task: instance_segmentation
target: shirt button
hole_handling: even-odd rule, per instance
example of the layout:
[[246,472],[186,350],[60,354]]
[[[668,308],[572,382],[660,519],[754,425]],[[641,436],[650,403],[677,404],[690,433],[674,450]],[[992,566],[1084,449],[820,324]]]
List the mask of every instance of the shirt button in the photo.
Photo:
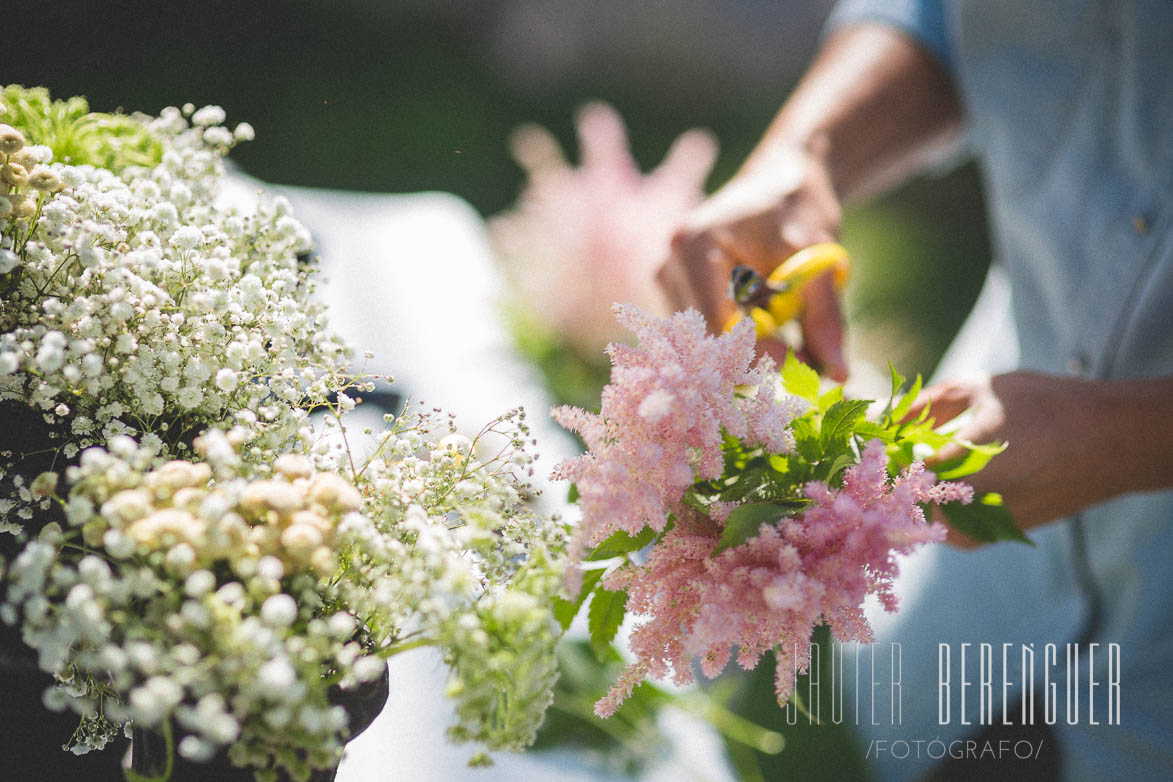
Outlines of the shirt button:
[[1078,354],[1070,359],[1066,367],[1069,374],[1073,376],[1081,376],[1086,372],[1088,362],[1086,356],[1082,354]]
[[1132,226],[1135,232],[1140,235],[1143,236],[1148,234],[1150,229],[1149,221],[1146,216],[1142,214],[1138,214],[1132,218]]

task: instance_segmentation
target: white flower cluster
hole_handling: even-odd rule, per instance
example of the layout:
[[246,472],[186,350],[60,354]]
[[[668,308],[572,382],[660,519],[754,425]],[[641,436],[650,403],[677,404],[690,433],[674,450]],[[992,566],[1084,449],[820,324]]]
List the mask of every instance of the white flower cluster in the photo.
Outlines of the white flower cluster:
[[[371,456],[356,468],[355,484],[365,497],[364,514],[348,517],[343,526],[356,545],[340,554],[347,560],[346,576],[337,583],[340,604],[371,606],[365,616],[373,636],[393,652],[425,643],[443,649],[450,668],[448,694],[457,699],[458,723],[449,730],[453,740],[478,742],[491,749],[520,750],[532,743],[552,698],[557,671],[553,648],[562,633],[550,611],[560,587],[566,541],[566,526],[534,515],[524,501],[534,491],[526,476],[532,475],[532,458],[525,450],[529,433],[523,410],[518,409],[489,423],[474,439],[450,431],[437,440],[434,419],[404,414],[382,435]],[[326,462],[347,457],[344,450],[319,455]],[[486,462],[476,456],[489,445],[496,455]]]
[[270,459],[304,424],[307,407],[323,402],[339,383],[346,356],[342,343],[327,330],[322,307],[309,298],[312,267],[297,260],[310,246],[309,233],[291,216],[288,202],[278,197],[249,216],[213,207],[223,174],[221,156],[239,140],[251,137],[251,128],[239,125],[234,133],[221,126],[224,110],[209,106],[190,115],[171,107],[156,118],[136,117],[143,131],[159,141],[161,153],[155,166],[131,165],[120,170],[52,161],[49,146],[31,146],[19,128],[0,124],[0,399],[18,400],[42,410],[46,421],[68,426],[67,458],[80,448],[125,433],[146,438],[169,451],[183,453],[186,440],[209,425],[239,423],[254,430],[258,459]]
[[[382,675],[382,660],[367,662],[354,612],[328,608],[322,598],[337,567],[332,547],[342,545],[339,529],[362,502],[357,490],[337,474],[316,472],[305,457],[278,458],[272,479],[231,478],[231,465],[221,464],[217,481],[208,462],[173,461],[151,468],[156,458],[125,435],[113,438],[109,451],[92,447],[82,453],[79,467],[70,468],[66,528],[51,523],[11,564],[3,618],[11,623],[21,616],[24,641],[38,652],[40,668],[71,684],[47,697],[47,704],[115,722],[155,728],[172,719],[183,736],[178,745],[179,754],[196,761],[209,759],[220,746],[231,746],[234,760],[260,768],[282,764],[295,775],[336,762],[347,721],[346,711],[327,700],[327,688],[341,677],[350,685]],[[196,443],[212,455],[222,434],[213,431]],[[89,691],[72,683],[93,681]]]
[[[313,267],[298,260],[310,238],[279,198],[247,216],[214,208],[223,152],[253,134],[247,125],[228,132],[219,107],[167,109],[158,118],[91,115],[79,98],[56,106],[43,90],[0,89],[23,107],[0,134],[0,271],[0,404],[35,410],[59,439],[43,445],[71,468],[27,476],[0,463],[0,516],[17,515],[24,548],[0,572],[0,621],[20,625],[24,640],[61,684],[46,694],[47,706],[75,709],[83,718],[73,751],[101,748],[124,724],[178,734],[178,753],[199,762],[227,746],[229,759],[271,780],[280,768],[296,780],[336,763],[347,729],[347,712],[329,698],[383,676],[386,657],[425,645],[441,648],[452,671],[448,690],[458,701],[453,739],[478,742],[488,749],[519,749],[531,743],[551,698],[557,674],[553,648],[561,632],[549,608],[560,586],[567,531],[561,523],[536,516],[527,507],[532,471],[523,412],[511,411],[470,440],[432,416],[403,412],[360,459],[338,438],[316,434],[309,411],[324,407],[330,428],[339,429],[363,384],[344,374],[349,350],[326,329],[321,307],[310,298]],[[73,117],[69,139],[37,139],[49,110]],[[65,515],[36,535],[60,500]]]
[[[553,647],[561,633],[548,607],[560,587],[564,529],[525,510],[527,457],[516,413],[493,422],[479,439],[502,433],[507,439],[496,458],[479,462],[474,441],[456,434],[437,439],[430,419],[401,415],[353,480],[316,468],[338,457],[327,445],[313,457],[286,453],[275,460],[265,478],[240,457],[244,442],[214,429],[194,441],[203,461],[165,461],[121,434],[106,449],[88,448],[67,474],[66,526],[51,524],[11,562],[0,619],[22,623],[23,640],[38,653],[40,667],[65,682],[45,700],[53,707],[75,709],[91,726],[78,734],[79,751],[102,747],[111,733],[93,727],[131,723],[157,729],[172,720],[180,732],[179,753],[201,762],[226,745],[233,762],[261,769],[283,768],[295,778],[337,762],[346,732],[347,712],[327,699],[331,685],[350,690],[383,675],[384,657],[424,645],[441,647],[452,668],[449,694],[458,699],[458,721],[450,735],[495,749],[520,749],[530,744],[550,702],[557,674]],[[34,483],[51,492],[54,478],[41,476]]]

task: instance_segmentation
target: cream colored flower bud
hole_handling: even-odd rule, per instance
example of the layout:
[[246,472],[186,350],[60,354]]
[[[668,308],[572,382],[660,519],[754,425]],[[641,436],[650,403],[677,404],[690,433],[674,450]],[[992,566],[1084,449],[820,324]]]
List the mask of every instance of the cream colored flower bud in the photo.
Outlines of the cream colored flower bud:
[[57,192],[63,188],[63,182],[52,170],[45,166],[41,165],[36,165],[31,171],[28,176],[28,182],[30,186],[39,191],[44,192]]
[[308,560],[312,554],[323,542],[323,536],[320,530],[308,524],[301,524],[293,523],[280,534],[280,541],[283,548],[297,559],[302,560]]
[[291,485],[283,481],[271,480],[261,480],[253,483],[246,488],[240,502],[241,510],[254,517],[261,517],[271,510],[282,516],[286,516],[303,507],[305,503],[303,495]]
[[152,496],[145,490],[140,488],[120,491],[102,504],[101,509],[102,515],[115,522],[115,526],[124,526],[145,517],[154,510]]
[[307,525],[316,529],[322,534],[323,538],[329,537],[333,533],[334,527],[332,520],[312,510],[305,510],[294,513],[290,520],[290,525]]
[[356,510],[361,506],[362,497],[355,487],[339,475],[335,473],[316,473],[309,481],[307,488],[307,493],[312,500],[324,506],[333,512],[340,513]]
[[177,490],[172,498],[172,506],[187,510],[195,513],[206,496],[205,490],[193,487],[185,487]]
[[212,477],[212,469],[205,463],[195,463],[179,460],[175,460],[165,464],[151,472],[146,479],[146,486],[153,491],[157,492],[161,489],[167,490],[165,494],[170,495],[182,488],[191,487],[204,487]]
[[250,544],[255,545],[258,552],[262,554],[270,554],[278,549],[281,532],[280,528],[269,525],[252,526],[249,530],[249,540]]
[[36,205],[34,201],[27,197],[10,195],[8,198],[11,204],[11,216],[16,219],[21,220],[29,220],[36,214]]
[[109,528],[105,521],[98,519],[94,519],[84,525],[82,529],[82,537],[87,545],[96,548],[101,546],[104,534]]
[[51,496],[56,490],[59,478],[58,474],[54,472],[43,472],[36,477],[30,486],[30,490],[34,497],[41,498]]
[[250,527],[240,514],[230,512],[221,517],[210,529],[209,540],[215,550],[216,554],[224,555],[243,551],[248,542]]
[[28,184],[28,171],[23,165],[13,162],[9,162],[0,167],[0,180],[9,185],[15,187],[22,187]]
[[303,456],[294,454],[282,454],[273,463],[273,468],[275,472],[283,476],[290,481],[300,478],[309,478],[313,473],[313,466],[309,459]]
[[0,153],[11,155],[12,154],[19,151],[25,145],[26,141],[24,135],[18,130],[7,124],[0,124]]
[[321,578],[327,578],[333,574],[337,566],[337,562],[333,553],[329,548],[322,546],[315,550],[310,558],[310,564],[316,575]]
[[40,157],[34,149],[29,147],[26,147],[21,150],[10,157],[10,162],[18,163],[26,169],[31,171],[34,167],[40,163]]
[[12,202],[9,197],[4,195],[0,195],[0,219],[6,218],[13,214],[13,210]]

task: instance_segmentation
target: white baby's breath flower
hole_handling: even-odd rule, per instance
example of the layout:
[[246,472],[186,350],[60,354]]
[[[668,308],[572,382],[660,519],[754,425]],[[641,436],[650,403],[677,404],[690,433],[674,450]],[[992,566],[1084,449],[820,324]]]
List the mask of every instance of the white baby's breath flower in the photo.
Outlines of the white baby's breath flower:
[[276,627],[288,627],[296,621],[298,613],[297,602],[289,594],[280,593],[266,599],[261,607],[261,616],[264,621]]

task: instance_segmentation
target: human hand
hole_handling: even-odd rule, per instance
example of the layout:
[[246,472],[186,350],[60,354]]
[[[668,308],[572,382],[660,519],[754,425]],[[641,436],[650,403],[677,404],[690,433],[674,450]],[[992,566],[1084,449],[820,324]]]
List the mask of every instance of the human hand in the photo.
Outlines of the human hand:
[[[1022,371],[970,381],[941,383],[926,389],[908,415],[916,417],[927,404],[938,425],[953,419],[968,409],[972,417],[958,430],[958,438],[976,443],[1004,441],[1009,445],[980,472],[964,480],[972,484],[977,495],[997,491],[1021,528],[1025,530],[1068,516],[1120,492],[1116,471],[1108,464],[1114,460],[1105,439],[1115,425],[1108,411],[1111,394],[1105,394],[1103,384],[1079,379]],[[928,461],[929,468],[962,455],[962,447],[949,444]],[[963,548],[979,545],[973,540],[951,529],[948,542]]]
[[[773,150],[768,156],[750,160],[737,175],[690,214],[673,236],[671,253],[657,275],[674,309],[697,307],[713,330],[722,328],[737,308],[726,294],[732,268],[740,263],[752,267],[766,276],[797,250],[815,243],[836,240],[841,221],[841,209],[824,162],[806,152]],[[843,352],[843,319],[832,279],[828,272],[803,289],[804,309],[801,319],[805,353],[833,379],[842,383],[848,375]],[[781,361],[788,347],[777,339],[763,339],[760,347]]]

